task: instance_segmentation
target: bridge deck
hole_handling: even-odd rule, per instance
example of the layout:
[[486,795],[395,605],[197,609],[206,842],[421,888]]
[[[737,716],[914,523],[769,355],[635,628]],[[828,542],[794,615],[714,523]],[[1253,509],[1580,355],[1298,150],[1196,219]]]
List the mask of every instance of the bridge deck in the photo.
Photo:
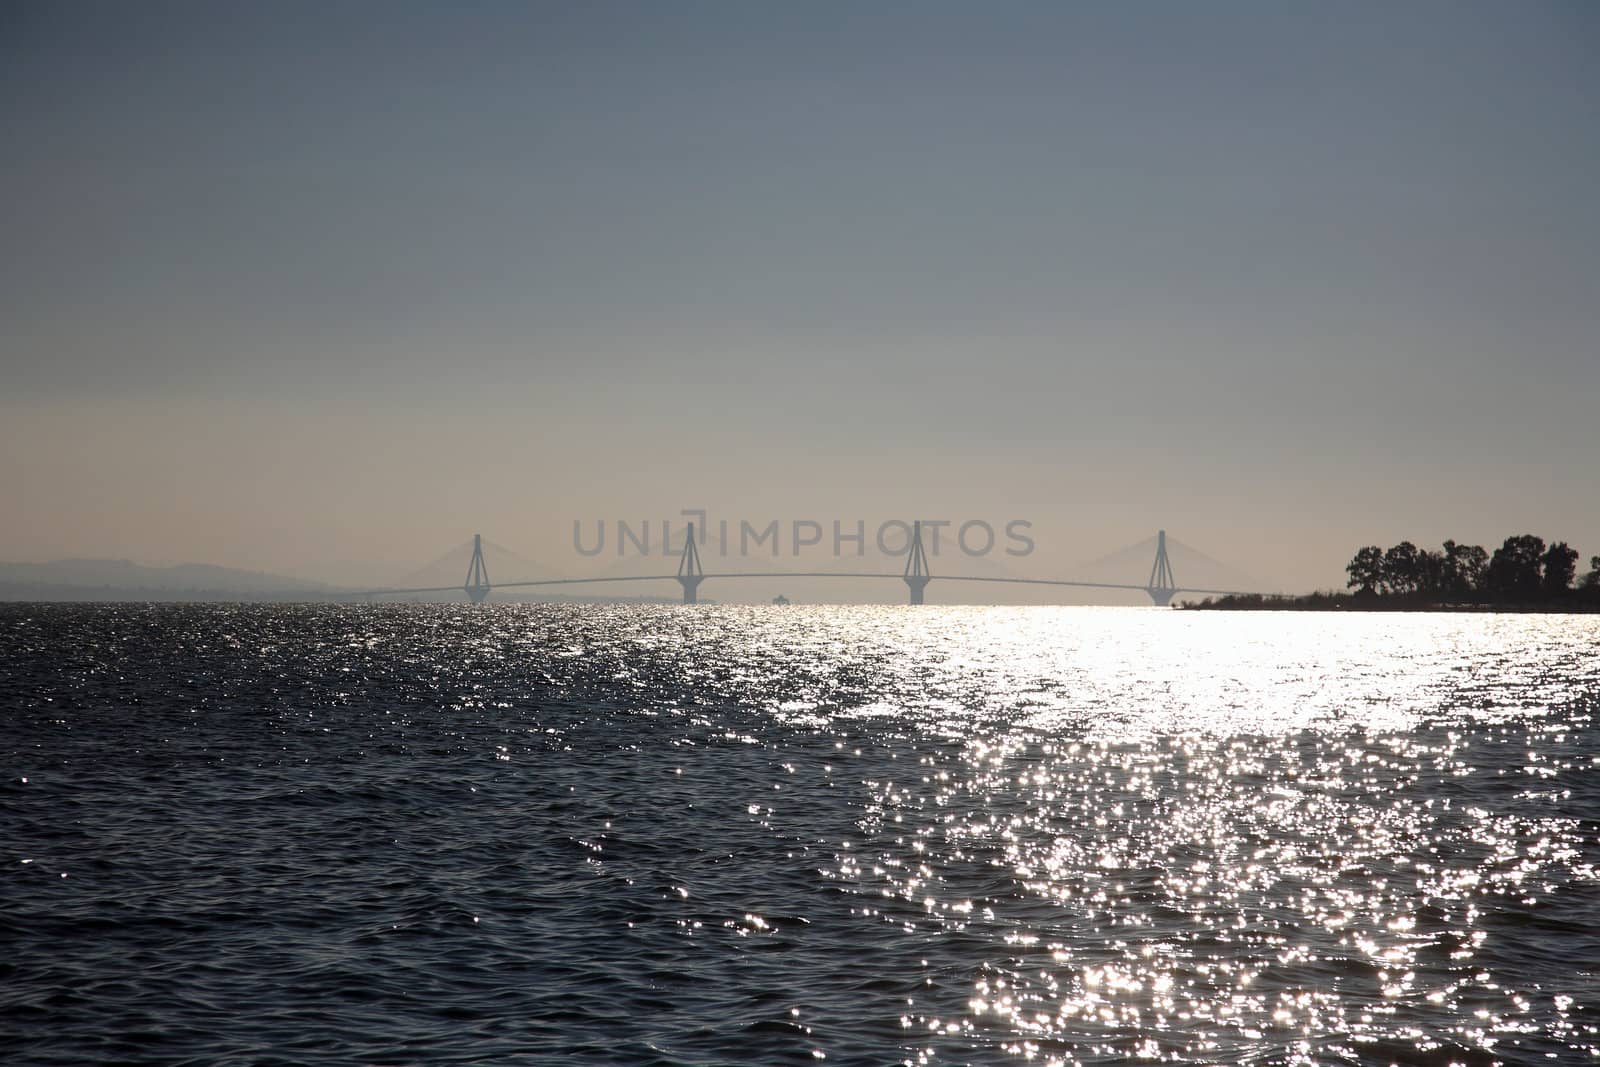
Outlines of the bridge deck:
[[[965,575],[932,575],[932,581],[993,583],[1060,587],[1076,587],[1148,592],[1149,587],[1142,585],[1071,580]],[[677,574],[657,574],[530,580],[493,583],[492,589],[544,587],[626,582],[678,581]],[[803,578],[904,579],[900,573],[838,572],[749,571],[745,572],[705,572],[702,579]],[[352,596],[378,596],[462,591],[462,585],[453,586],[394,588],[356,591],[344,595]],[[1287,594],[1185,587],[1178,586],[1172,592],[1212,595],[1247,595],[1280,596]]]

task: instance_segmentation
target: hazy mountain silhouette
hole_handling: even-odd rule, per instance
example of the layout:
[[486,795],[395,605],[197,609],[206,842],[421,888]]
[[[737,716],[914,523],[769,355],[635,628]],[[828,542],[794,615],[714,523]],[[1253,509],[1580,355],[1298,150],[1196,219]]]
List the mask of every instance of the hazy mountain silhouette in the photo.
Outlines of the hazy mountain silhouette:
[[167,567],[150,567],[127,560],[91,559],[70,559],[39,563],[0,563],[0,599],[81,599],[112,596],[135,595],[165,599],[182,594],[218,598],[231,595],[250,597],[326,593],[334,588],[325,584],[287,576],[201,564],[188,563]]

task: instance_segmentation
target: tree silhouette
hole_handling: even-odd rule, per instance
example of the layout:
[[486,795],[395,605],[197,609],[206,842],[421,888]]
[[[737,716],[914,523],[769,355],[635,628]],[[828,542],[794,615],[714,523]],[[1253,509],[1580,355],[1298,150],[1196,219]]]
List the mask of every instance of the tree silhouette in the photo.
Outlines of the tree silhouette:
[[1359,549],[1346,568],[1349,578],[1347,586],[1363,594],[1370,595],[1375,594],[1384,577],[1384,551],[1378,546],[1370,546]]
[[1575,576],[1579,553],[1564,542],[1557,542],[1549,547],[1542,557],[1543,571],[1543,591],[1547,597],[1559,597],[1570,589]]
[[1523,601],[1530,602],[1540,599],[1542,580],[1542,565],[1545,547],[1542,539],[1529,533],[1507,538],[1491,559],[1485,574],[1485,585],[1490,594],[1503,601]]
[[1446,540],[1443,544],[1445,560],[1445,580],[1443,593],[1456,597],[1468,597],[1480,590],[1489,555],[1481,546],[1457,544],[1454,540]]
[[1419,588],[1419,563],[1418,550],[1414,544],[1408,541],[1403,541],[1388,550],[1384,555],[1383,568],[1383,576],[1385,585],[1390,592],[1402,594],[1414,592]]
[[1444,552],[1428,550],[1421,550],[1417,553],[1416,564],[1417,590],[1436,600],[1448,588],[1448,563]]

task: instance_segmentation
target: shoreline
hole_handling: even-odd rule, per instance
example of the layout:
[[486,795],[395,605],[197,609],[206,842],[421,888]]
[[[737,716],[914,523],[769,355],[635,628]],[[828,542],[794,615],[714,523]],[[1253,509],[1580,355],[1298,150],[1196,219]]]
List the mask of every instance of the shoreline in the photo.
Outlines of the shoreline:
[[1430,602],[1398,597],[1360,597],[1349,594],[1309,594],[1295,597],[1226,596],[1194,602],[1186,601],[1175,606],[1180,610],[1205,611],[1255,610],[1270,611],[1370,612],[1403,612],[1493,614],[1600,614],[1600,598],[1542,603],[1448,603]]

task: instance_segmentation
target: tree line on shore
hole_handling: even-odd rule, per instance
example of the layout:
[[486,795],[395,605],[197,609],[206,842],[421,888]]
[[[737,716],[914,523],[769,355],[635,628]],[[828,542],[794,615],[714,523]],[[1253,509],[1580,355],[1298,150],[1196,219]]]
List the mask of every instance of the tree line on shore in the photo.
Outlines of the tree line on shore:
[[1481,547],[1446,540],[1439,550],[1421,549],[1406,540],[1386,550],[1377,545],[1360,548],[1346,567],[1350,592],[1321,591],[1299,596],[1232,594],[1181,604],[1187,608],[1210,609],[1328,610],[1465,608],[1475,610],[1600,611],[1600,556],[1590,557],[1588,573],[1578,576],[1579,553],[1563,541],[1547,545],[1541,537],[1526,534],[1509,537],[1491,554]]
[[1420,549],[1408,540],[1385,549],[1375,545],[1359,549],[1346,567],[1348,584],[1358,599],[1377,599],[1421,604],[1546,605],[1568,602],[1600,602],[1600,555],[1589,559],[1590,570],[1579,580],[1577,570],[1580,554],[1563,541],[1546,545],[1542,538],[1529,534],[1510,536],[1491,555],[1483,547],[1446,540],[1439,550]]

